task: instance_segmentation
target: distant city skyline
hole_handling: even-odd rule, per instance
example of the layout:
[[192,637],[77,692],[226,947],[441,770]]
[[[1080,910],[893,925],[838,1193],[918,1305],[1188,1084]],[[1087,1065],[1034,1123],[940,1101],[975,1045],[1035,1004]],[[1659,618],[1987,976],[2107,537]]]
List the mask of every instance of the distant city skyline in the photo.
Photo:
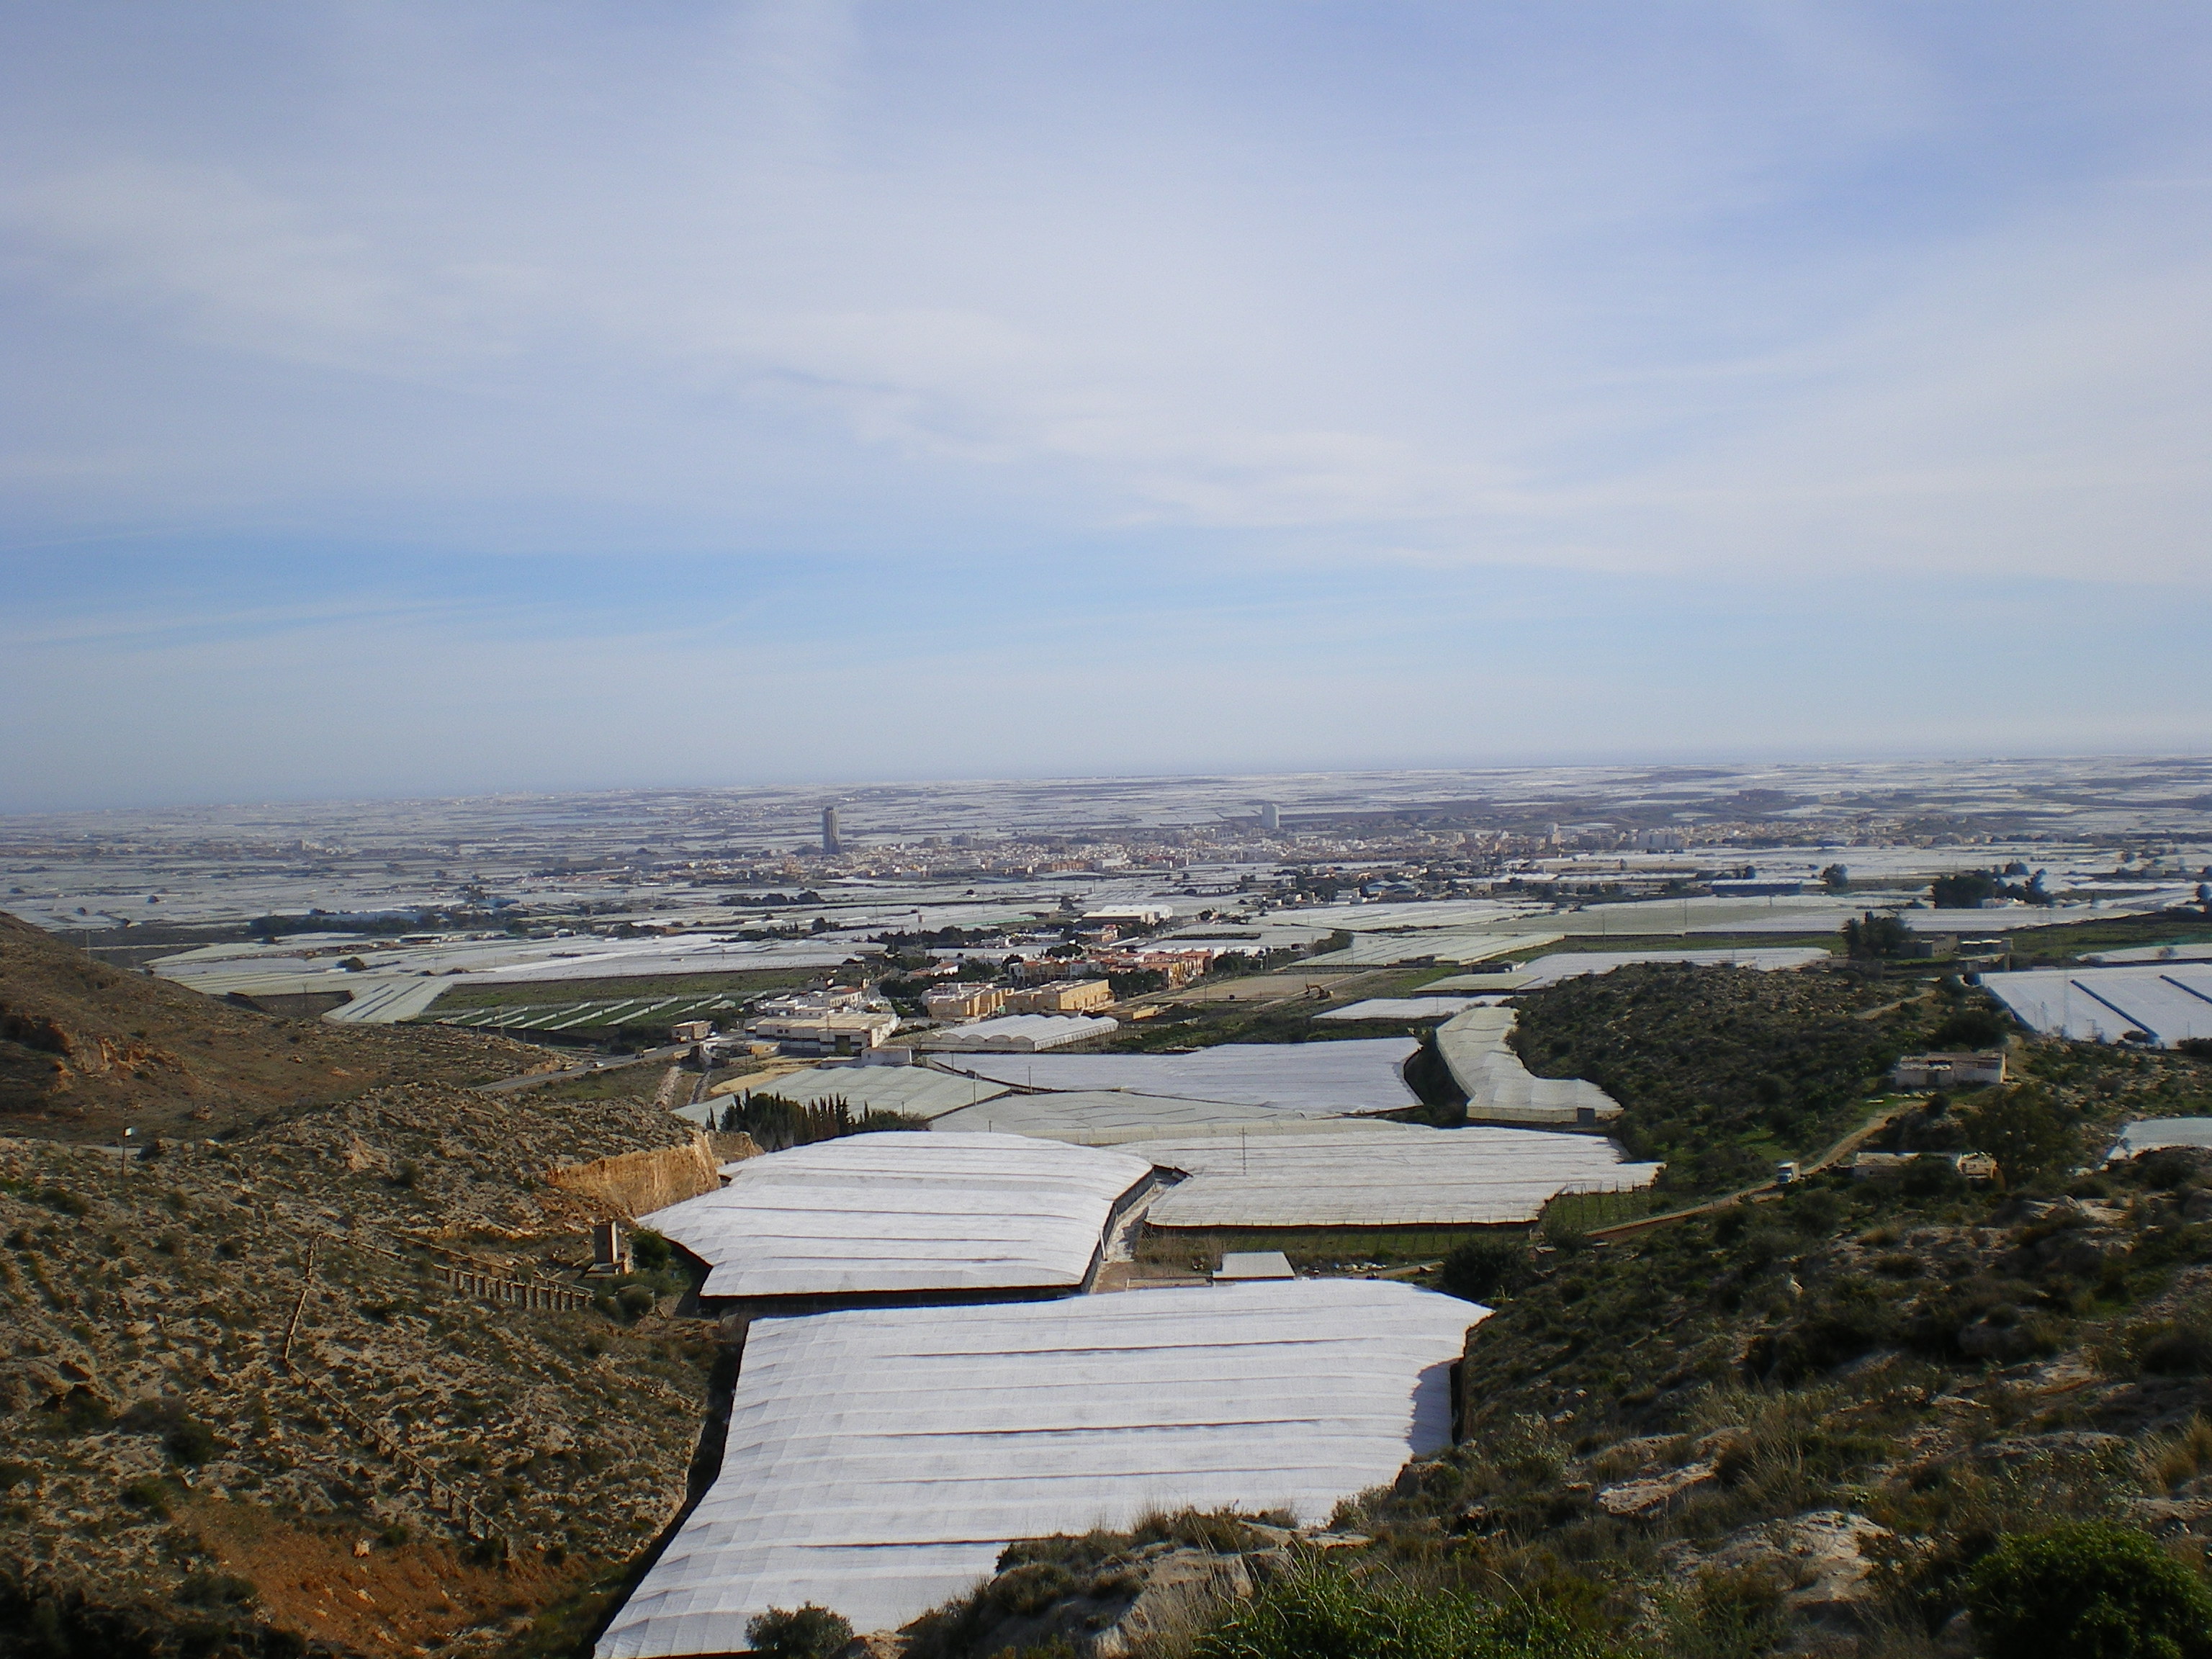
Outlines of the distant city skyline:
[[1,3],[0,346],[10,362],[0,455],[0,811],[544,790],[1637,762],[2212,752],[2212,15],[2186,5],[1953,10],[1882,3],[1694,9],[1490,6],[683,3],[647,9],[316,3],[150,11],[101,0],[67,9]]

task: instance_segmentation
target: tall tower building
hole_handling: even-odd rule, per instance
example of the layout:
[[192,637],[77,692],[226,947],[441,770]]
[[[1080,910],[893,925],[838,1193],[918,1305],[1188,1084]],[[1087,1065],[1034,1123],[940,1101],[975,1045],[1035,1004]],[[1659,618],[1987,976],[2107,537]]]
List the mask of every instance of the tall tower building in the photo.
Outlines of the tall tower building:
[[1273,834],[1279,832],[1280,828],[1280,820],[1279,806],[1276,803],[1267,802],[1261,805],[1260,810],[1260,828],[1264,833]]
[[826,855],[837,855],[843,850],[839,832],[838,809],[833,805],[824,806],[822,811],[822,823],[821,842],[823,853]]

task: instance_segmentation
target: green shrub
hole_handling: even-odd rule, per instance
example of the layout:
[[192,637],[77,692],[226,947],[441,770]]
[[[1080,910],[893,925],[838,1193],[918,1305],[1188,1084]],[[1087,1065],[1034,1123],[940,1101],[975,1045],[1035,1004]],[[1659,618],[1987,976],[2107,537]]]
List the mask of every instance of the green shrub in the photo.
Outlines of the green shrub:
[[1954,1197],[1966,1190],[1967,1183],[1953,1162],[1935,1155],[1923,1155],[1914,1158],[1904,1169],[1899,1180],[1899,1189],[1907,1196],[1917,1198]]
[[211,1427],[185,1414],[181,1401],[158,1397],[136,1401],[122,1414],[121,1425],[131,1432],[159,1434],[169,1455],[180,1465],[197,1466],[211,1459],[222,1447]]
[[1449,1294],[1473,1302],[1487,1303],[1514,1288],[1526,1268],[1528,1255],[1524,1240],[1518,1236],[1478,1237],[1455,1247],[1443,1261],[1440,1287]]
[[2013,1028],[2011,1020],[2003,1013],[1988,1007],[1969,1007],[1954,1013],[1937,1026],[1929,1039],[1929,1046],[1936,1050],[1987,1049],[2002,1044]]
[[667,1267],[672,1257],[672,1246],[664,1236],[650,1229],[640,1229],[630,1236],[630,1246],[635,1267],[645,1272],[657,1272]]
[[794,1610],[773,1608],[750,1620],[745,1629],[751,1650],[769,1659],[831,1659],[852,1642],[854,1635],[850,1623],[841,1615],[810,1602]]
[[656,1299],[653,1292],[648,1286],[630,1285],[622,1287],[615,1300],[623,1316],[633,1322],[652,1310]]
[[1354,1577],[1340,1571],[1316,1566],[1273,1582],[1251,1601],[1234,1607],[1203,1633],[1192,1649],[1192,1659],[1598,1659],[1608,1648],[1581,1634],[1555,1612],[1528,1603],[1487,1604],[1452,1593],[1425,1592]]
[[1084,1580],[1070,1569],[1055,1562],[1038,1561],[1018,1566],[1000,1574],[988,1585],[988,1601],[996,1612],[1018,1617],[1034,1617],[1084,1587]]
[[256,1598],[257,1592],[253,1584],[246,1578],[204,1570],[196,1570],[187,1575],[178,1589],[176,1599],[188,1604],[213,1607],[247,1604]]
[[2185,1322],[2154,1328],[2137,1336],[2132,1346],[2140,1369],[2155,1375],[2180,1376],[2200,1376],[2212,1370],[2212,1327],[2198,1322]]
[[[1139,1518],[1129,1538],[1133,1548],[1164,1540],[1225,1554],[1261,1548],[1269,1540],[1247,1523],[1247,1517],[1231,1509],[1206,1511],[1187,1509],[1171,1513],[1152,1513]],[[1294,1527],[1295,1519],[1279,1512],[1248,1517],[1272,1524]]]
[[114,1419],[112,1411],[106,1402],[82,1384],[70,1390],[60,1405],[61,1420],[67,1431],[73,1434],[100,1431],[111,1426]]
[[1788,1632],[1781,1587],[1767,1576],[1753,1571],[1732,1571],[1710,1569],[1701,1573],[1689,1592],[1665,1597],[1660,1612],[1667,1637],[1666,1652],[1686,1659],[1755,1659],[1773,1650]]
[[2140,1155],[2134,1160],[2133,1169],[2145,1187],[2160,1190],[2174,1190],[2197,1183],[2206,1172],[2207,1158],[2202,1149],[2188,1147],[2159,1148]]
[[1961,1116],[1961,1123],[1973,1144],[1996,1158],[2007,1184],[2014,1185],[2072,1167],[2083,1155],[2080,1128],[2040,1085],[2030,1083],[2014,1088],[1987,1090]]
[[1539,1232],[1544,1243],[1556,1251],[1569,1254],[1579,1253],[1591,1248],[1588,1232],[1563,1213],[1547,1215],[1540,1226]]
[[1632,1155],[1667,1162],[1663,1186],[1669,1193],[1715,1190],[1771,1173],[1771,1159],[1753,1154],[1745,1143],[1761,1139],[1788,1147],[1825,1144],[1849,1121],[1871,1083],[1894,1061],[1908,1015],[1859,1018],[1867,994],[1838,975],[1774,975],[1751,969],[1652,963],[1566,981],[1523,996],[1512,1042],[1524,1062],[1540,1077],[1581,1077],[1598,1085],[1626,1109],[1615,1127]]
[[205,1424],[190,1418],[180,1418],[165,1437],[165,1447],[171,1457],[179,1463],[195,1467],[207,1462],[221,1449],[221,1443],[212,1430]]
[[165,1517],[170,1513],[170,1494],[167,1486],[160,1480],[151,1477],[144,1477],[128,1483],[122,1487],[120,1495],[124,1503],[134,1508],[143,1510],[154,1515]]
[[2146,1534],[2108,1522],[2081,1522],[2006,1539],[1976,1567],[1967,1580],[1966,1603],[1990,1659],[2202,1659],[2212,1654],[2212,1596],[2200,1579]]

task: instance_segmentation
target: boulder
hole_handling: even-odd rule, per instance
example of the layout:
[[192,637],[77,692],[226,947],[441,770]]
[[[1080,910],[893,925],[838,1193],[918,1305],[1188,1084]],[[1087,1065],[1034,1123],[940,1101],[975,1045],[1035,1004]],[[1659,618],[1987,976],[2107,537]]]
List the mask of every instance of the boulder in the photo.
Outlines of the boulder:
[[1620,1518],[1650,1519],[1664,1514],[1691,1492],[1717,1486],[1719,1480],[1717,1459],[1705,1459],[1656,1475],[1619,1483],[1596,1492],[1595,1502],[1608,1514]]
[[1895,1534],[1863,1515],[1832,1510],[1809,1512],[1740,1529],[1715,1550],[1699,1558],[1682,1557],[1676,1564],[1679,1571],[1715,1570],[1764,1574],[1783,1588],[1784,1604],[1795,1613],[1827,1622],[1850,1622],[1875,1592],[1869,1581],[1875,1564],[1866,1553],[1869,1546],[1891,1540]]

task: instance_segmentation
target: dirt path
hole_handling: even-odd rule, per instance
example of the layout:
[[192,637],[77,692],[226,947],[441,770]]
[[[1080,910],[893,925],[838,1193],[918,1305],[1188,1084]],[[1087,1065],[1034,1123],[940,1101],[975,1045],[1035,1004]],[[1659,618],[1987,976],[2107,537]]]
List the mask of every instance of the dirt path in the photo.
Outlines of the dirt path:
[[1889,1004],[1855,1012],[1850,1018],[1863,1021],[1874,1019],[1908,1006],[1929,1000],[1937,994],[1936,987],[1931,986],[1914,994],[1900,999]]
[[[1742,1201],[1762,1201],[1779,1195],[1786,1182],[1771,1179],[1682,1209],[1589,1231],[1586,1237],[1600,1241],[1626,1237],[1656,1227],[1714,1212]],[[1918,1100],[1908,1100],[1892,1105],[1839,1139],[1817,1158],[1800,1164],[1800,1178],[1832,1168],[1853,1153],[1896,1117],[1919,1106]]]
[[605,1072],[661,1061],[689,1052],[691,1044],[674,1044],[622,1059],[598,1060],[559,1071],[528,1073],[475,1086],[475,1092],[497,1095],[586,1077]]

